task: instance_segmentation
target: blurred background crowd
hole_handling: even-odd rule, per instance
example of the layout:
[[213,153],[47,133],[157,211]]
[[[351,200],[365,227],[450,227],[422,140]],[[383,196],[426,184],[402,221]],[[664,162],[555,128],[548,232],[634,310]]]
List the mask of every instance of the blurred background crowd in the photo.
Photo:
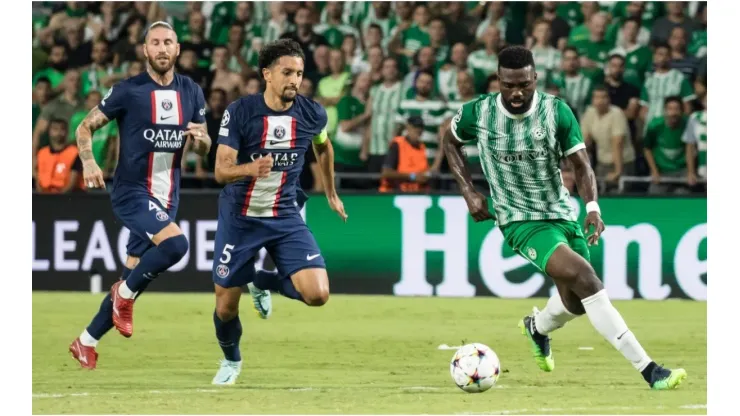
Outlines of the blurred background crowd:
[[[299,92],[325,106],[329,121],[328,130],[334,146],[338,188],[378,191],[382,173],[404,163],[397,151],[390,151],[395,137],[404,135],[425,145],[429,173],[415,178],[433,192],[455,190],[440,142],[443,131],[460,106],[481,94],[498,92],[497,53],[506,45],[525,45],[532,50],[536,65],[538,89],[564,98],[578,118],[602,192],[656,194],[706,193],[707,2],[180,2],[33,2],[33,187],[38,192],[72,192],[80,189],[81,168],[74,145],[76,126],[116,82],[147,70],[141,42],[148,25],[161,19],[172,24],[182,48],[175,70],[194,79],[203,88],[207,101],[206,125],[215,143],[223,110],[237,97],[260,92],[264,86],[256,64],[261,45],[279,38],[291,38],[300,43],[306,56],[305,75]],[[213,178],[216,145],[203,159],[186,149],[183,161],[183,188],[218,188]],[[116,168],[119,136],[115,121],[94,133],[92,152],[107,178],[111,178]],[[322,191],[314,154],[309,153],[300,184],[308,191]],[[465,149],[477,183],[486,188],[474,146]],[[576,192],[571,168],[563,162],[563,179],[572,192]]]

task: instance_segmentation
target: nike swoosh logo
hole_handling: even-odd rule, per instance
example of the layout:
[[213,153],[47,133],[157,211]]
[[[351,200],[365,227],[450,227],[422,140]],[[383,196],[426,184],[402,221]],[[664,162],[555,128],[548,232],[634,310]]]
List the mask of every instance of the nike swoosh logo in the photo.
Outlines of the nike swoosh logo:
[[310,261],[320,256],[320,254],[317,254],[313,255],[307,255],[307,257],[306,257],[308,261]]
[[175,116],[170,116],[166,117],[160,116],[160,119],[161,121],[166,120],[173,117]]
[[625,334],[629,332],[629,330],[626,331],[617,337],[617,340],[621,340],[621,339]]

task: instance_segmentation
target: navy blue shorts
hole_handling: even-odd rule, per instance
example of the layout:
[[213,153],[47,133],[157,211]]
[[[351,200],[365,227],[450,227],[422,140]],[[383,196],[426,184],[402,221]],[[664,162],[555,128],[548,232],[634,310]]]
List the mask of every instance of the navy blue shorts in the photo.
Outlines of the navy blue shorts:
[[254,279],[254,263],[259,250],[264,247],[274,262],[281,278],[288,278],[300,270],[308,268],[326,268],[325,263],[314,237],[298,211],[293,215],[271,218],[261,218],[244,216],[225,201],[219,201],[218,224],[215,239],[212,273],[214,283],[224,288],[244,286]]
[[127,248],[127,255],[136,257],[140,257],[149,249],[155,246],[150,239],[173,221],[176,214],[176,209],[165,209],[160,201],[150,196],[143,194],[133,194],[120,197],[112,201],[113,211],[116,216],[130,232]]

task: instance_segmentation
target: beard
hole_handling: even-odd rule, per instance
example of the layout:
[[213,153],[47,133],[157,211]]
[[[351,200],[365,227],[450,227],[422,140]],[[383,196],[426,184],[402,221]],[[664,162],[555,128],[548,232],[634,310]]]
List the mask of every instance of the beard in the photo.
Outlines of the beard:
[[[502,100],[506,109],[512,114],[522,114],[529,110],[532,104],[533,99],[534,97],[534,93],[528,100],[524,100],[522,105],[515,107],[513,106],[511,101],[504,99]],[[521,103],[518,100],[517,103]]]
[[298,91],[293,89],[288,88],[284,89],[280,97],[281,101],[285,103],[288,103],[293,102],[298,94]]
[[158,58],[148,58],[147,60],[150,66],[154,71],[160,75],[163,75],[170,71],[174,66],[176,59],[173,57],[168,59],[166,63],[163,64]]

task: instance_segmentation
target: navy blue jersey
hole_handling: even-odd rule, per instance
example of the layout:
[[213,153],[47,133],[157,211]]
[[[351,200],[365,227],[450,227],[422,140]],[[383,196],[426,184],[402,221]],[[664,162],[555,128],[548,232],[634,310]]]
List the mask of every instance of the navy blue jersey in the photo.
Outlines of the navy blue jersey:
[[115,172],[112,199],[139,193],[150,195],[160,202],[165,209],[176,208],[179,200],[180,168],[185,139],[184,135],[188,122],[205,123],[205,101],[202,89],[189,78],[175,73],[173,82],[166,86],[158,85],[146,71],[137,76],[124,80],[110,89],[97,108],[110,120],[117,119],[120,133],[120,150],[118,164]]
[[289,110],[280,112],[271,110],[266,104],[262,93],[239,98],[229,105],[224,113],[219,134],[218,144],[228,146],[238,151],[237,164],[248,163],[271,153],[275,162],[268,178],[255,178],[251,177],[226,185],[220,197],[232,206],[232,212],[239,212],[243,215],[253,217],[275,217],[296,213],[296,190],[306,154],[314,141],[321,143],[327,139],[326,134],[327,117],[325,109],[314,101],[298,94]]

